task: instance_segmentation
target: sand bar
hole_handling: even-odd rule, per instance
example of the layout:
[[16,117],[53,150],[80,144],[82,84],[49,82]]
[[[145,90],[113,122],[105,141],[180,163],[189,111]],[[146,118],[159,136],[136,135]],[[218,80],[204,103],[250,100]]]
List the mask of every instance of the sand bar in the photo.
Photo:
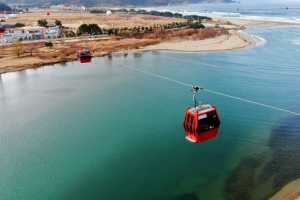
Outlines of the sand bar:
[[[136,50],[127,51],[128,53],[132,52],[143,51],[147,51],[166,50],[171,51],[194,52],[202,52],[221,51],[239,49],[247,47],[255,46],[255,42],[252,38],[247,35],[242,33],[235,30],[230,30],[228,35],[224,35],[213,38],[202,40],[197,40],[179,41],[165,42],[158,44],[140,48]],[[116,53],[125,53],[123,51]]]

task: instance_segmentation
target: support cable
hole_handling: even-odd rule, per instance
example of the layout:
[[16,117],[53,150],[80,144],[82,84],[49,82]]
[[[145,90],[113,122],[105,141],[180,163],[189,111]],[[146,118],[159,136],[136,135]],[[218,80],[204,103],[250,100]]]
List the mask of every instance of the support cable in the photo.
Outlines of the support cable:
[[[288,113],[300,116],[300,113],[295,112],[280,108],[279,108],[265,104],[264,104],[257,102],[241,98],[226,94],[214,91],[208,89],[202,88],[204,91],[219,95],[234,99],[242,101],[253,104],[269,108],[277,110]],[[190,87],[193,87],[193,85],[182,82],[169,78],[152,73],[139,69],[132,67],[121,64],[120,66],[121,66],[138,71],[154,76],[170,81],[183,85]]]

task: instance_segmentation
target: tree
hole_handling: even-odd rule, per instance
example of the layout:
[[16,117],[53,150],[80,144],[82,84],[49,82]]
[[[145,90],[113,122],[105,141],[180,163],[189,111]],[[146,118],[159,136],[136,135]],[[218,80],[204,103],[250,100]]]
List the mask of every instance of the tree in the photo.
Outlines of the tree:
[[109,35],[113,34],[113,29],[111,28],[110,27],[107,31],[108,36]]
[[77,35],[81,35],[85,33],[92,34],[102,34],[102,31],[100,27],[96,24],[83,24],[81,25],[80,25],[77,31]]
[[76,34],[72,31],[74,30],[72,30],[68,32],[68,36],[70,37],[74,37]]
[[26,46],[26,51],[30,53],[31,57],[33,55],[33,51],[37,48],[37,44],[34,42],[30,41]]
[[15,25],[16,28],[20,27],[24,27],[25,25],[25,24],[17,22]]
[[62,25],[61,21],[57,20],[55,20],[55,25],[61,27],[62,27]]
[[49,42],[45,42],[44,44],[46,47],[50,47],[50,49],[53,45],[53,44],[50,40]]
[[85,33],[88,33],[89,29],[88,25],[87,24],[83,24],[79,26],[77,30],[77,35],[81,35]]
[[102,30],[101,29],[98,25],[93,23],[94,24],[89,24],[88,26],[90,30],[90,32],[88,33],[93,34],[102,34]]
[[119,29],[115,29],[114,32],[114,33],[117,37]]
[[7,11],[12,11],[12,8],[1,2],[0,3],[0,12]]
[[41,26],[45,27],[48,23],[45,19],[41,20],[38,20],[38,25]]
[[23,43],[20,41],[16,41],[12,43],[12,50],[13,54],[19,58],[21,54],[22,56],[23,52]]

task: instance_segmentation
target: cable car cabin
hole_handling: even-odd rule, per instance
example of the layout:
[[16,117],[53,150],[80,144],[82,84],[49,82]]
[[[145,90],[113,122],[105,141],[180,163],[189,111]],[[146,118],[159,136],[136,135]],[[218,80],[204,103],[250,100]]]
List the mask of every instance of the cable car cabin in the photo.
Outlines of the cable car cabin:
[[91,59],[92,57],[88,58],[79,58],[80,63],[87,63],[91,62]]
[[84,63],[91,62],[92,56],[89,50],[87,49],[81,49],[83,50],[79,50],[77,56],[79,59],[80,63]]
[[220,124],[220,120],[215,106],[212,106],[208,104],[201,104],[198,106],[193,108],[189,106],[186,110],[185,116],[183,122],[183,126],[185,130],[186,134],[186,139],[194,143],[202,142],[203,141],[216,137]]
[[85,47],[82,49],[78,51],[77,56],[79,59],[80,63],[84,63],[91,62],[91,60],[92,56],[90,51],[89,51],[87,43],[89,42],[86,39],[85,44],[86,42],[86,47]]

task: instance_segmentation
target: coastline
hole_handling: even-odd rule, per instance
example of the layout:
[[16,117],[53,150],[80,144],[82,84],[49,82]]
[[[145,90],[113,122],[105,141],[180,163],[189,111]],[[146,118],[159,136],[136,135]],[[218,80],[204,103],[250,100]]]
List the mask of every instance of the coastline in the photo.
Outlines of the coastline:
[[[236,19],[232,18],[218,18],[218,20],[230,20],[232,24],[229,29],[229,35],[223,35],[212,38],[201,40],[173,40],[169,42],[163,42],[156,44],[137,48],[127,49],[121,49],[111,53],[114,54],[122,54],[146,51],[153,51],[166,50],[170,51],[191,52],[211,52],[222,51],[235,50],[258,46],[257,43],[257,39],[252,36],[247,34],[242,31],[239,31],[242,27],[247,26],[262,26],[266,27],[275,26],[290,26],[297,25],[292,23],[263,21],[259,20]],[[36,68],[44,66],[62,63],[66,62],[70,62],[78,60],[76,56],[64,58],[64,60],[58,59],[54,59],[44,60],[34,57],[25,57],[19,58],[13,57],[0,59],[0,74],[10,72],[14,72],[23,70],[31,68]],[[94,57],[102,57],[109,54],[99,54]],[[215,24],[205,24],[207,26],[211,26]],[[226,25],[220,25],[221,27],[224,26],[226,29]]]
[[292,181],[286,185],[278,192],[272,197],[268,200],[300,200],[300,178],[293,181]]
[[192,52],[211,52],[220,51],[233,50],[240,49],[248,47],[254,47],[256,44],[255,40],[245,33],[234,30],[230,30],[228,35],[223,35],[213,38],[202,40],[189,40],[177,41],[165,42],[157,44],[130,50],[116,52],[113,54],[120,54],[137,52],[148,51],[154,51],[165,50],[169,51]]

